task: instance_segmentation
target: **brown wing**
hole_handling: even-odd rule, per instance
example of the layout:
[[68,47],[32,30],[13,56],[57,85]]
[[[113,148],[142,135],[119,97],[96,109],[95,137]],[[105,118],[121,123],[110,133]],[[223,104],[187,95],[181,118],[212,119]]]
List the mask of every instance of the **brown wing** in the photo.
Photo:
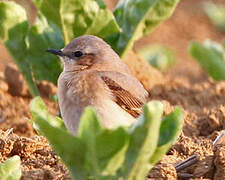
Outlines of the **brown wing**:
[[103,76],[101,77],[111,91],[115,98],[116,103],[122,108],[134,117],[137,118],[142,112],[142,107],[144,103],[137,98],[132,95],[129,91],[125,90],[119,85],[116,82],[109,78],[105,76]]

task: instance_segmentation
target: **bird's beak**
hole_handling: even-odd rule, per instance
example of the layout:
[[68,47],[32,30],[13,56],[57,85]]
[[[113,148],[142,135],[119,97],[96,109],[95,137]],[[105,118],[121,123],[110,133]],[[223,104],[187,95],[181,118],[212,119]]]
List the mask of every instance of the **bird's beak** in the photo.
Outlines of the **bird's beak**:
[[63,52],[60,50],[53,49],[49,49],[45,51],[59,56],[63,56]]

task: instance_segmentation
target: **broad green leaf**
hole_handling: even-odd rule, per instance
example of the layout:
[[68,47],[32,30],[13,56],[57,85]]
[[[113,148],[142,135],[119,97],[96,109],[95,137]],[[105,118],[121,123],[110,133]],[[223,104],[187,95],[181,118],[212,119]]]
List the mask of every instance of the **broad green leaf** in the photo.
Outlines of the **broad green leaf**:
[[56,25],[52,22],[47,22],[46,18],[40,13],[39,13],[35,23],[30,29],[26,38],[27,48],[28,46],[27,54],[27,58],[32,67],[32,71],[34,74],[35,79],[40,80],[47,80],[54,83],[55,84],[57,84],[57,81],[58,77],[62,70],[62,66],[60,60],[55,56],[45,52],[45,50],[50,48],[59,49],[63,48],[64,44],[61,31],[57,25]]
[[113,33],[119,33],[120,29],[116,22],[116,21],[111,11],[107,10],[103,0],[81,0],[83,1],[77,0],[42,0],[44,1],[35,4],[39,4],[41,12],[45,15],[48,21],[52,22],[57,25],[62,29],[63,34],[66,44],[76,37],[86,34],[90,34],[98,36],[104,38],[109,35]]
[[120,179],[135,180],[141,180],[145,178],[148,172],[158,160],[162,158],[162,157],[176,140],[181,130],[183,119],[183,112],[177,107],[174,112],[164,117],[161,124],[163,109],[163,104],[157,101],[152,101],[144,106],[144,115],[137,120],[135,124],[132,125],[128,131],[123,126],[116,129],[106,129],[102,127],[95,111],[95,110],[90,107],[86,108],[81,118],[78,131],[78,136],[76,137],[72,135],[57,125],[51,123],[58,120],[51,120],[53,117],[48,113],[44,104],[40,97],[37,97],[32,100],[30,107],[32,118],[38,127],[40,132],[47,138],[55,151],[62,159],[74,178],[78,180],[87,179],[112,180]]
[[[99,122],[97,115],[94,109],[90,107],[87,107],[84,112],[81,118],[78,131],[78,136],[85,140],[89,140],[89,138],[93,138],[91,137],[94,136],[98,135],[101,131],[102,128],[100,123]],[[85,139],[86,137],[87,139]]]
[[91,108],[86,108],[81,118],[80,124],[79,126],[78,135],[86,146],[87,150],[85,164],[89,172],[93,177],[94,179],[98,179],[102,176],[109,175],[114,175],[122,163],[124,159],[124,155],[128,141],[128,136],[124,128],[120,128],[111,130],[105,129],[101,126],[97,117],[95,110]]
[[145,21],[145,27],[143,31],[144,35],[151,33],[157,26],[158,25],[163,21],[167,19],[171,16],[174,11],[176,7],[179,2],[179,0],[158,0],[154,6],[150,9],[150,12],[149,12]]
[[70,134],[63,128],[58,124],[58,120],[51,116],[46,109],[46,107],[40,97],[35,97],[32,101],[30,105],[30,109],[34,123],[35,123],[42,135],[44,135],[49,141],[54,149],[57,153],[62,159],[65,163],[68,168],[71,172],[72,176],[77,179],[86,179],[90,178],[99,179],[116,179],[116,171],[120,168],[123,161],[127,145],[129,141],[128,135],[125,129],[121,128],[114,129],[110,130],[102,128],[96,115],[95,111],[91,108],[86,108],[82,116],[80,123],[77,137],[75,137]]
[[225,61],[225,48],[223,44],[222,45],[216,42],[209,40],[211,39],[206,39],[208,40],[205,40],[203,44],[208,48],[211,49],[221,57],[222,58],[220,59]]
[[[37,125],[38,125],[41,132],[48,140],[56,152],[61,158],[71,173],[73,178],[78,180],[87,179],[88,179],[88,175],[85,169],[85,156],[86,150],[85,146],[81,140],[64,130],[60,128],[52,126],[49,122],[49,120],[47,119],[50,115],[47,117],[43,116],[40,112],[43,111],[43,103],[41,99],[42,98],[36,97],[38,98],[34,98],[31,102],[30,109],[32,116],[32,118]],[[37,109],[40,108],[39,110]]]
[[114,130],[106,130],[102,131],[102,133],[98,135],[96,140],[97,150],[97,154],[99,165],[100,168],[103,175],[116,175],[116,171],[120,168],[125,158],[125,154],[128,146],[129,140],[129,136],[126,130],[122,127],[121,127]]
[[96,137],[100,132],[102,130],[95,112],[92,108],[86,108],[81,118],[79,126],[78,135],[86,146],[87,150],[86,156],[85,157],[86,167],[90,173],[91,174],[92,174],[94,179],[99,179],[100,177],[100,170],[98,165],[97,152],[97,148]]
[[131,180],[135,180],[144,179],[146,176],[148,172],[152,167],[152,166],[149,161],[150,158],[153,154],[157,146],[158,139],[161,120],[162,115],[163,111],[163,104],[157,101],[152,101],[145,105],[144,108],[144,117],[139,118],[135,124],[131,127],[130,132],[130,141],[123,166],[122,171],[122,175],[124,179]]
[[102,38],[104,38],[113,33],[119,33],[120,31],[119,27],[117,24],[112,12],[107,9],[103,9],[99,7],[98,3],[94,0],[62,0],[60,12],[61,12],[61,18],[63,26],[63,30],[65,42],[67,43],[76,37],[86,34],[90,34],[98,36]]
[[3,163],[0,163],[0,179],[3,180],[20,180],[22,174],[21,169],[21,164],[20,157],[16,155],[12,157],[7,160]]
[[225,6],[221,4],[216,4],[212,2],[205,2],[203,7],[205,12],[212,22],[217,26],[223,31],[225,32]]
[[115,9],[114,14],[119,25],[122,29],[121,33],[110,38],[109,40],[112,44],[113,48],[123,57],[125,56],[128,51],[132,48],[134,41],[151,32],[155,29],[155,27],[170,16],[174,10],[179,0],[120,0],[116,8]]
[[203,44],[196,42],[192,42],[189,47],[189,52],[200,64],[205,71],[214,79],[218,81],[221,80],[225,80],[225,50],[222,45],[221,47],[215,46],[215,43],[210,43],[209,41]]
[[160,134],[157,147],[153,155],[150,160],[151,164],[153,165],[159,161],[167,152],[171,146],[175,143],[179,136],[181,132],[183,124],[183,111],[179,108],[177,106],[173,112],[163,118],[160,128]]
[[26,57],[27,55],[27,47],[25,43],[25,38],[27,34],[28,30],[29,27],[25,10],[20,6],[13,2],[0,2],[0,39],[4,44],[8,50],[12,57],[14,61],[17,65],[20,71],[23,75],[28,84],[29,89],[32,95],[35,96],[39,95],[38,90],[34,82],[31,71],[31,68],[28,61]]
[[62,1],[63,0],[36,0],[35,4],[39,7],[39,9],[45,17],[47,20],[49,24],[50,22],[55,24],[62,30],[63,27],[61,18],[60,9]]
[[[42,119],[46,119],[48,122],[50,124],[55,127],[57,127],[63,130],[66,130],[63,120],[61,118],[52,116],[48,111],[44,103],[41,99],[40,97],[36,97],[36,100],[32,101],[34,102],[30,104],[30,106],[32,117],[35,117],[38,113],[38,116],[42,117]],[[35,130],[36,130],[40,133],[41,133],[39,128],[38,127],[34,121],[33,123]],[[34,112],[36,113],[32,114]]]
[[173,50],[169,48],[165,47],[161,45],[151,45],[153,46],[148,46],[141,48],[137,49],[138,54],[144,59],[146,60],[153,66],[160,70],[164,70],[174,65],[176,61],[175,54]]

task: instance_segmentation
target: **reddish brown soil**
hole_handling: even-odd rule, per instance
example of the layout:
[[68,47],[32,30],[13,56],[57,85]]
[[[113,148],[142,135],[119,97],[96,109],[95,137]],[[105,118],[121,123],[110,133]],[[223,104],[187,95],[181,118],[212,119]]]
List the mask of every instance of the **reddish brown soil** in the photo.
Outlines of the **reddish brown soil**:
[[[176,66],[166,72],[160,73],[149,66],[135,54],[130,55],[125,61],[132,71],[150,92],[150,98],[163,101],[165,105],[165,113],[171,112],[175,105],[179,105],[185,110],[185,118],[183,132],[178,141],[171,149],[161,162],[157,164],[149,174],[148,179],[176,179],[187,174],[192,176],[192,179],[215,179],[220,180],[225,179],[225,147],[223,142],[219,143],[214,147],[212,143],[225,126],[225,82],[216,82],[211,79],[204,73],[200,67],[187,53],[187,47],[191,40],[197,40],[202,41],[208,38],[216,41],[221,42],[225,36],[210,22],[201,9],[201,3],[206,0],[182,0],[178,6],[174,14],[169,20],[162,24],[150,35],[137,42],[135,48],[148,44],[159,43],[165,44],[171,47],[176,51],[178,62]],[[50,147],[45,139],[36,135],[28,121],[30,117],[29,110],[29,105],[30,99],[29,94],[24,94],[13,96],[11,91],[9,91],[10,84],[5,83],[7,78],[3,74],[6,64],[11,61],[5,50],[3,52],[1,47],[0,64],[0,128],[4,131],[0,131],[0,162],[16,154],[21,157],[22,161],[23,179],[70,179],[69,174]],[[178,172],[175,169],[175,165],[194,154],[198,156],[198,160],[193,165]],[[57,105],[49,100],[45,94],[44,98],[46,103],[53,114],[57,114]],[[40,86],[43,93],[47,88],[45,83]],[[225,3],[225,0],[213,0],[216,2]],[[113,2],[109,0],[109,6],[113,6]],[[8,133],[10,128],[13,128],[13,133]]]

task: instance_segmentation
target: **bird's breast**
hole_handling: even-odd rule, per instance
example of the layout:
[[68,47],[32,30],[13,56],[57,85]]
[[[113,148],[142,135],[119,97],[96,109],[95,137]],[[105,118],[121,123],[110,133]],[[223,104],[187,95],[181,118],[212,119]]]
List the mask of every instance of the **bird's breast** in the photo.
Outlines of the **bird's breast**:
[[82,73],[76,74],[62,73],[59,78],[58,81],[58,89],[59,105],[63,119],[68,130],[74,134],[76,134],[76,133],[78,129],[80,118],[86,106],[91,106],[95,108],[98,107],[99,102],[99,98],[100,99],[107,97],[104,87],[99,84],[99,80],[95,73]]
[[62,116],[64,120],[65,124],[67,128],[72,134],[76,135],[78,129],[80,118],[86,106],[91,106],[95,108],[98,116],[102,125],[108,128],[115,128],[122,125],[127,126],[131,125],[135,120],[131,115],[122,109],[119,105],[115,103],[110,93],[108,88],[103,84],[101,79],[95,76],[97,74],[84,74],[86,75],[75,76],[72,80],[69,78],[72,81],[68,81],[64,76],[60,76],[58,83],[58,88],[59,104]]

